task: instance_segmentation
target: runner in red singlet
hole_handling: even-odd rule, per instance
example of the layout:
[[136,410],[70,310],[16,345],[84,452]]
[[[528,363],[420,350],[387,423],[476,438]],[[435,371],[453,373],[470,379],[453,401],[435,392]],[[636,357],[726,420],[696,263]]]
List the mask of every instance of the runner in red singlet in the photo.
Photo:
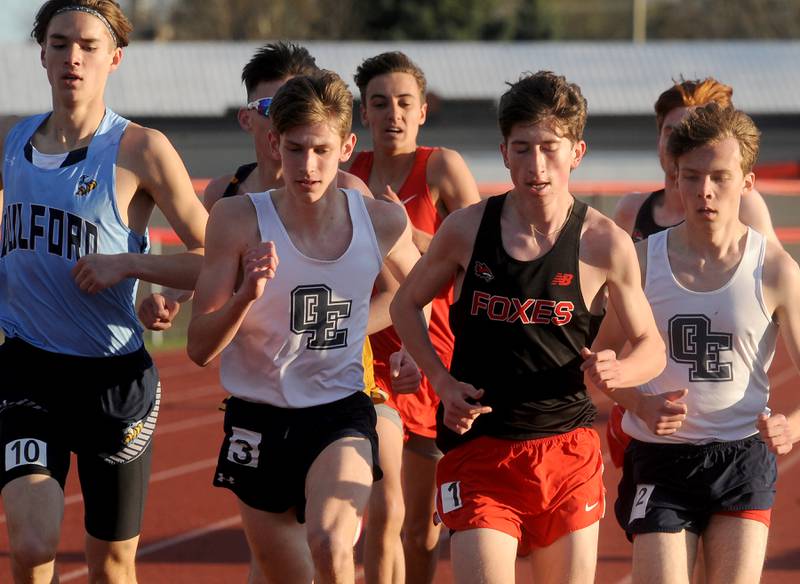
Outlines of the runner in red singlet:
[[[425,121],[427,113],[425,98],[426,81],[422,70],[401,52],[390,52],[363,61],[354,79],[360,90],[362,122],[370,129],[374,151],[359,153],[350,168],[351,173],[363,179],[377,197],[384,197],[404,206],[412,223],[415,243],[423,254],[444,217],[456,210],[479,201],[477,186],[463,159],[457,152],[444,148],[418,147],[417,142],[418,129]],[[428,583],[432,581],[437,559],[439,528],[433,524],[435,466],[441,455],[435,445],[435,412],[439,398],[425,378],[418,392],[404,395],[393,394],[387,405],[378,406],[378,428],[384,480],[375,486],[369,506],[365,570],[368,582],[388,582]],[[433,302],[429,333],[442,360],[449,364],[453,344],[447,316],[452,289],[446,286]],[[375,357],[375,372],[378,383],[388,390],[391,380],[387,357],[402,345],[392,328],[370,336]],[[406,479],[401,487],[401,460]],[[402,547],[400,541],[401,526],[404,534]]]

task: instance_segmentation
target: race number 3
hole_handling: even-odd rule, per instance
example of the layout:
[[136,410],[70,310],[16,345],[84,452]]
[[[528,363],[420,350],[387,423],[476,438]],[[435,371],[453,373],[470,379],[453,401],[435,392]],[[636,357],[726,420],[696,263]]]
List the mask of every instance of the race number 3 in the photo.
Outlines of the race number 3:
[[35,465],[47,467],[47,446],[45,442],[31,438],[22,438],[6,444],[5,453],[5,470],[7,471],[22,465]]
[[246,429],[237,427],[232,427],[232,434],[229,440],[229,444],[227,457],[230,461],[243,466],[257,468],[258,464],[260,449],[260,445],[262,437],[260,433]]
[[297,334],[309,334],[306,347],[313,350],[323,350],[347,347],[348,328],[339,328],[339,321],[350,316],[352,301],[333,301],[331,289],[324,285],[314,285],[312,286],[300,286],[294,289],[291,294],[291,330]]
[[440,488],[442,504],[442,510],[444,513],[448,513],[462,507],[463,503],[461,496],[460,485],[460,481],[451,482],[443,483]]

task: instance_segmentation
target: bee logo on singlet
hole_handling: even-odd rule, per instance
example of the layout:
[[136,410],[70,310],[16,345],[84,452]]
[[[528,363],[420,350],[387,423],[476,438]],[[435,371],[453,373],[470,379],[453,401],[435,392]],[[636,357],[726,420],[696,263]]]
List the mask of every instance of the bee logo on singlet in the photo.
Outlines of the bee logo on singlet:
[[75,196],[86,196],[93,190],[97,187],[97,181],[87,175],[81,175],[75,192]]
[[126,446],[132,442],[138,437],[141,432],[143,428],[143,421],[138,422],[130,426],[125,430],[123,438],[123,442]]

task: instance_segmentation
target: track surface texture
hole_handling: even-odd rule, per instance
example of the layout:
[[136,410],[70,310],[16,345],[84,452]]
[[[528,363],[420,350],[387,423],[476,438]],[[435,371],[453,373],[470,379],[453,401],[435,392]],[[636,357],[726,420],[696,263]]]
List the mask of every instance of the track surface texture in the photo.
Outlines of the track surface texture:
[[[138,558],[138,580],[145,584],[245,583],[249,556],[232,493],[210,486],[222,434],[222,415],[217,407],[224,395],[218,384],[218,362],[204,369],[194,366],[182,351],[166,351],[154,355],[163,381],[163,400],[156,434],[152,476]],[[763,584],[781,584],[800,581],[800,490],[800,451],[800,447],[780,459],[778,492],[763,579]],[[62,583],[86,583],[87,579],[83,550],[83,508],[76,476],[71,472],[66,489],[65,514],[57,562],[57,570]],[[599,556],[596,583],[621,584],[630,582],[631,547],[609,512],[601,523]],[[782,346],[770,368],[773,390],[770,404],[774,411],[785,412],[800,400],[797,390],[800,380]],[[6,530],[0,528],[0,583],[12,583]],[[442,555],[435,584],[452,582],[447,540],[442,537]],[[607,463],[605,474],[609,510],[613,508],[620,471]],[[594,396],[600,411],[597,428],[602,438],[610,402],[603,396]],[[518,582],[533,582],[527,563],[518,562]],[[0,523],[6,523],[2,513]]]

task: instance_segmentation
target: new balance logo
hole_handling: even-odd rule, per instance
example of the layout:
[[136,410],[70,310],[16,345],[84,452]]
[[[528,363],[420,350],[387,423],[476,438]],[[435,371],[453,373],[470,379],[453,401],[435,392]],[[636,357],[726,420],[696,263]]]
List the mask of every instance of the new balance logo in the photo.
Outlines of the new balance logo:
[[551,285],[556,286],[560,286],[562,287],[569,286],[572,282],[575,274],[558,272],[551,281]]

